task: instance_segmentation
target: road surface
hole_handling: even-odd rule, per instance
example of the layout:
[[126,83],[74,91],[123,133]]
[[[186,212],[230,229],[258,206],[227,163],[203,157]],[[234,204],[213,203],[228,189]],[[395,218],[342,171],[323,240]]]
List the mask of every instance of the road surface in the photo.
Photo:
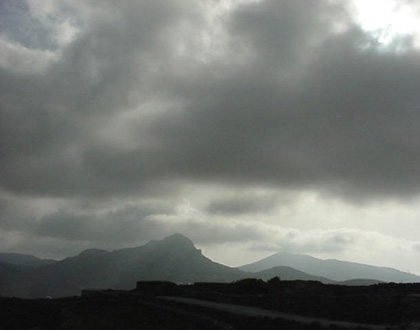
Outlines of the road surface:
[[385,325],[377,325],[356,323],[344,321],[332,320],[310,317],[287,313],[256,308],[252,307],[213,302],[200,300],[181,297],[172,297],[166,296],[158,298],[170,301],[187,304],[200,306],[229,312],[235,314],[254,317],[266,317],[274,319],[278,318],[303,323],[310,324],[315,322],[324,327],[328,327],[332,325],[348,328],[355,328],[362,327],[366,329],[377,330],[382,330],[395,328],[395,326]]

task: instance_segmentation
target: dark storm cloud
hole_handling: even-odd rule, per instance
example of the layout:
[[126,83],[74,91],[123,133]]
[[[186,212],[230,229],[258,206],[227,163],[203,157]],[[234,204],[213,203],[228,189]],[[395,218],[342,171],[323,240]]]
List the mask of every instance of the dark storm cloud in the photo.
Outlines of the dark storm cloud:
[[[164,135],[170,133],[171,160],[180,162],[180,170],[198,178],[279,185],[293,187],[324,189],[353,198],[367,198],[381,196],[418,194],[420,157],[417,152],[420,142],[418,131],[419,118],[417,84],[420,78],[418,50],[411,49],[397,53],[391,44],[385,51],[368,35],[353,27],[343,34],[331,34],[317,47],[306,47],[320,31],[325,31],[324,24],[314,19],[318,15],[316,10],[310,11],[312,20],[306,18],[307,10],[293,10],[300,2],[283,6],[284,1],[252,4],[263,12],[245,8],[232,18],[236,25],[251,27],[252,33],[241,35],[247,45],[255,45],[252,60],[236,70],[221,73],[213,81],[204,77],[198,78],[193,89],[195,100],[190,111],[177,124],[162,122]],[[276,20],[280,13],[299,23],[299,32],[306,37],[292,45],[286,30],[284,44],[281,38],[284,31],[282,19]],[[265,27],[267,20],[276,26]]]
[[251,213],[269,213],[276,205],[278,201],[276,199],[269,196],[239,196],[237,197],[227,197],[222,199],[218,199],[210,202],[206,207],[206,211],[211,214],[232,216]]
[[137,241],[142,239],[146,240],[150,237],[155,236],[158,231],[156,224],[152,222],[148,222],[145,218],[153,214],[153,210],[127,206],[115,212],[111,212],[101,216],[97,216],[89,214],[83,215],[78,215],[67,212],[60,212],[47,216],[32,224],[31,232],[36,235],[72,241],[76,240],[81,241],[93,241],[97,242],[106,241],[110,241],[113,243],[121,243],[125,242],[128,244],[133,241]]
[[[180,1],[108,2],[85,24],[86,30],[62,50],[62,56],[42,74],[18,74],[9,68],[2,68],[0,85],[1,133],[1,187],[11,192],[35,195],[60,196],[92,196],[141,194],[170,192],[181,181],[236,183],[325,190],[353,198],[418,194],[420,185],[419,95],[417,89],[420,76],[420,57],[417,50],[409,48],[404,52],[380,50],[370,36],[353,26],[343,8],[323,1],[267,1],[237,6],[220,24],[227,41],[218,58],[200,59],[200,35],[211,29],[200,6]],[[239,200],[234,207],[215,205],[223,212],[241,212]],[[345,33],[335,31],[338,24],[349,26]],[[121,123],[122,118],[138,111],[138,116]],[[184,53],[179,51],[180,44],[188,48]],[[189,26],[188,33],[183,33],[182,26]],[[87,2],[93,12],[95,2]],[[144,110],[164,107],[162,111]],[[73,223],[82,225],[83,221],[75,219]]]
[[[158,211],[157,205],[133,206],[129,205],[114,211],[98,215],[92,214],[78,214],[73,211],[60,211],[43,217],[36,221],[27,219],[26,232],[32,235],[40,237],[71,242],[77,241],[82,242],[89,242],[98,245],[108,244],[123,247],[151,239],[159,239],[177,232],[183,233],[198,243],[211,244],[219,243],[260,240],[266,237],[267,233],[257,225],[238,222],[226,224],[226,222],[209,221],[205,218],[192,219],[184,215],[174,215],[175,211],[167,207],[168,214],[163,213],[164,207],[160,206]],[[15,224],[15,227],[9,226],[2,226],[2,230],[20,230],[21,226]]]
[[[124,159],[119,159],[118,178],[101,171],[101,167],[93,168],[96,164],[90,160],[95,153],[100,155],[104,144],[95,137],[98,126],[105,130],[107,125],[112,126],[115,119],[114,112],[123,112],[134,104],[131,98],[140,103],[149,100],[149,89],[153,89],[153,77],[150,77],[148,56],[157,62],[165,57],[164,51],[169,50],[160,44],[169,28],[181,20],[184,13],[179,10],[183,7],[172,1],[133,3],[125,0],[122,4],[121,16],[112,14],[114,19],[95,17],[87,31],[64,50],[61,58],[42,74],[17,74],[7,68],[1,68],[0,92],[2,161],[1,183],[5,189],[35,195],[97,195],[134,189],[149,179],[138,168],[135,176],[128,179],[124,178],[125,166]],[[103,11],[116,9],[112,2],[101,3]],[[113,158],[118,157],[119,150],[114,150]],[[100,163],[108,161],[104,156]],[[106,145],[107,149],[112,150],[112,146]]]

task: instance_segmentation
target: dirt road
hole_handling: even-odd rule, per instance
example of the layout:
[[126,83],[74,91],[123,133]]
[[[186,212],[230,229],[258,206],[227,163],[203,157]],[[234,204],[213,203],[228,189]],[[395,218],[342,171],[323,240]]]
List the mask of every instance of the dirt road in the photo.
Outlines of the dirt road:
[[334,325],[351,329],[361,327],[373,330],[382,330],[395,328],[395,326],[385,325],[377,325],[356,323],[344,321],[330,320],[304,316],[293,314],[267,310],[239,305],[234,305],[200,300],[180,297],[170,297],[166,296],[159,298],[171,301],[193,305],[201,306],[228,312],[235,314],[254,317],[268,317],[274,319],[279,318],[292,321],[309,324],[316,322],[324,327],[328,327]]

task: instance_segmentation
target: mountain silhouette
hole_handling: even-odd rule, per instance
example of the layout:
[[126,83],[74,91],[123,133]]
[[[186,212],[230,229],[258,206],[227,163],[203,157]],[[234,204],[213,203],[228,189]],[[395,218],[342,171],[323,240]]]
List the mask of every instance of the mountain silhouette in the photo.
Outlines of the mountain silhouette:
[[340,285],[359,286],[367,286],[377,284],[384,283],[383,281],[368,279],[350,279],[352,280],[348,280],[339,282]]
[[49,259],[41,259],[35,256],[31,255],[15,253],[0,253],[0,262],[16,265],[33,266],[50,264],[56,262],[55,260]]
[[419,276],[402,272],[395,269],[378,267],[335,260],[322,260],[308,256],[280,253],[239,268],[233,268],[214,262],[202,254],[201,250],[197,249],[191,240],[180,234],[175,234],[162,240],[151,241],[142,246],[111,251],[96,249],[86,250],[75,256],[58,261],[37,262],[37,257],[10,256],[0,261],[0,296],[13,296],[27,298],[35,298],[48,296],[59,297],[79,295],[82,289],[133,289],[137,281],[150,280],[172,281],[178,283],[205,282],[229,282],[246,278],[260,278],[265,280],[278,276],[283,280],[310,280],[331,283],[354,285],[368,285],[379,281],[392,282],[419,282]]
[[77,295],[83,288],[122,289],[133,289],[137,280],[166,280],[181,283],[200,281],[231,281],[246,276],[245,272],[213,262],[200,252],[187,237],[176,234],[159,241],[152,241],[143,246],[112,251],[93,249],[86,250],[77,255],[52,264],[38,266],[29,268],[0,262],[0,296],[15,296],[32,298],[49,296],[58,297]]
[[306,255],[287,253],[278,253],[253,263],[238,267],[242,270],[252,272],[258,272],[278,266],[288,266],[313,275],[326,277],[335,281],[345,281],[355,279],[359,279],[374,280],[388,282],[398,282],[407,283],[420,281],[420,276],[400,271],[396,269],[385,267],[380,267],[351,262],[337,260],[333,259],[325,260],[320,259]]
[[325,284],[336,284],[337,282],[325,277],[318,276],[309,274],[298,270],[291,267],[283,266],[277,266],[269,269],[258,272],[253,273],[253,276],[264,280],[268,280],[272,278],[277,276],[282,280],[298,280],[313,281],[317,281],[321,282]]

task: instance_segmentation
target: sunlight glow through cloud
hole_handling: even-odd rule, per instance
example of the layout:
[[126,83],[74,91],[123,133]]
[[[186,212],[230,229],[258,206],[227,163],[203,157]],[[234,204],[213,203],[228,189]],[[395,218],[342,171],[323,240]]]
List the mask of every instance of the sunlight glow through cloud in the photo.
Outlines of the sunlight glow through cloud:
[[372,32],[377,39],[378,43],[385,45],[392,43],[397,37],[404,36],[413,36],[416,47],[420,45],[420,22],[413,7],[408,4],[402,4],[397,1],[389,0],[372,0],[368,1],[362,0],[353,0],[354,7],[356,16],[359,23],[364,30]]

